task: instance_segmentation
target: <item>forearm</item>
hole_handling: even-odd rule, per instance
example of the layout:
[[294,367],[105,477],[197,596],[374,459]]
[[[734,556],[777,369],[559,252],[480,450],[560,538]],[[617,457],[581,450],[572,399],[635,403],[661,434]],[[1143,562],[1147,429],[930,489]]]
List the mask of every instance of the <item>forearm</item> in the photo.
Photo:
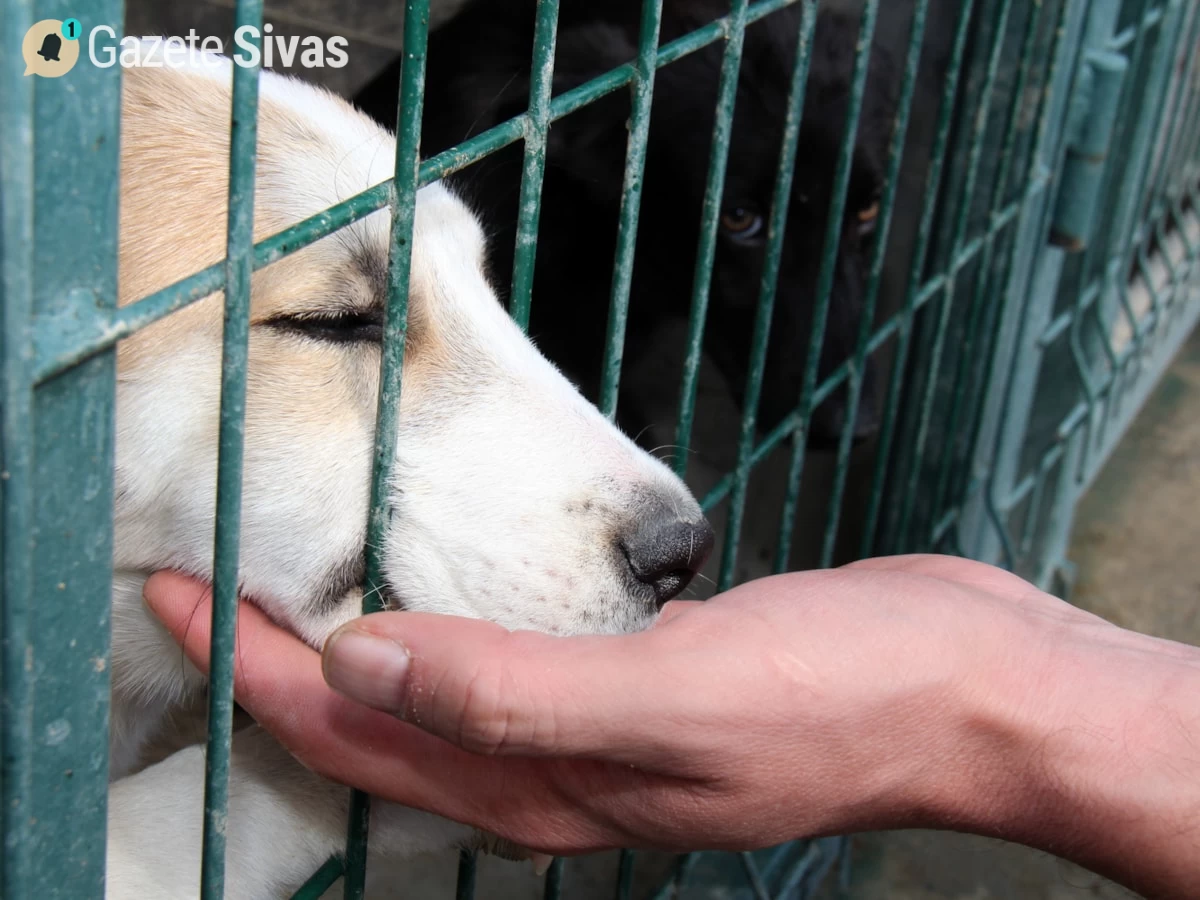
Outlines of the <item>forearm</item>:
[[1010,678],[1010,689],[979,695],[986,706],[965,721],[980,752],[979,758],[962,760],[958,777],[948,782],[961,796],[942,796],[941,824],[1023,843],[1068,858],[1154,898],[1194,898],[1200,881],[1200,650],[1124,632],[1094,620],[1083,619],[1062,629],[1052,646],[1031,645],[1023,669],[992,677]]

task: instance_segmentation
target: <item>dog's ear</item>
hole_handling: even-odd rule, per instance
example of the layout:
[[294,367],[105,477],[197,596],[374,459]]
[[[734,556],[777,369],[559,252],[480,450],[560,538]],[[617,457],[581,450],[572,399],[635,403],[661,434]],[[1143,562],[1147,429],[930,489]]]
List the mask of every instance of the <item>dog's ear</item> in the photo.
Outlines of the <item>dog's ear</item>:
[[[622,88],[554,123],[549,131],[547,151],[550,164],[586,184],[592,190],[618,196],[622,182],[631,110],[629,89]],[[633,39],[623,28],[610,23],[593,22],[564,29],[559,35],[554,78],[554,95],[559,95],[634,60],[637,52]]]

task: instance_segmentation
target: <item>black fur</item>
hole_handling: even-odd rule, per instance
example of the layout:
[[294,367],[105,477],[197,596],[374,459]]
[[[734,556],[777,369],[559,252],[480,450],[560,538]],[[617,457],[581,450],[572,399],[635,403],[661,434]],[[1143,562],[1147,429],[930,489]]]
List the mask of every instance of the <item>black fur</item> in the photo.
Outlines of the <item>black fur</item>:
[[[531,332],[545,353],[594,396],[598,380],[609,301],[629,115],[629,93],[623,89],[551,127],[538,247]],[[654,326],[665,317],[686,317],[690,307],[701,207],[709,157],[722,44],[718,42],[658,71],[628,328],[627,356],[651,352]],[[798,405],[835,168],[842,136],[859,24],[859,14],[832,8],[821,13],[814,47],[759,419],[761,425],[771,426]],[[430,156],[527,109],[534,9],[532,0],[478,0],[430,38],[422,153]],[[748,28],[724,198],[724,208],[768,216],[800,18],[799,7],[791,7]],[[824,375],[852,355],[859,331],[871,237],[860,221],[880,192],[899,72],[891,53],[876,46],[859,131],[820,367]],[[758,239],[743,243],[724,232],[718,241],[705,346],[740,399],[744,388],[764,253],[765,226]],[[561,93],[635,57],[640,2],[566,0],[560,20],[554,92]],[[488,158],[458,177],[459,188],[483,215],[492,236],[492,269],[502,290],[510,280],[522,154],[520,143]],[[721,0],[666,0],[662,30],[664,43],[728,12]],[[395,122],[398,63],[359,94],[358,105],[388,125]],[[841,391],[816,410],[810,439],[825,445],[840,436],[846,401]],[[878,402],[874,366],[868,366],[855,434],[865,437],[877,426]],[[622,397],[622,408],[637,425],[636,396]]]

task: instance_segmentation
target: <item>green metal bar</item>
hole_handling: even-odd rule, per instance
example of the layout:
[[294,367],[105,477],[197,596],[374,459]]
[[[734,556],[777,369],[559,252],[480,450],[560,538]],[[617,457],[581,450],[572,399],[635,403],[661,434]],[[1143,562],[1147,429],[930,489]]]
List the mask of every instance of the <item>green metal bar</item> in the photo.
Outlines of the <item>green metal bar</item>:
[[631,900],[634,877],[634,871],[636,860],[635,852],[630,850],[622,850],[619,855],[618,870],[615,894],[615,900]]
[[528,329],[532,293],[542,189],[546,162],[546,144],[549,125],[559,4],[559,0],[538,0],[534,36],[529,109],[525,118],[525,147],[510,302],[510,312],[522,329]]
[[899,94],[899,104],[890,141],[883,194],[880,200],[880,213],[872,250],[857,342],[849,372],[849,394],[846,411],[846,423],[839,441],[834,478],[825,526],[820,566],[826,568],[832,565],[836,544],[853,440],[854,426],[858,415],[871,327],[874,322],[878,296],[881,285],[905,144],[921,59],[929,0],[918,0],[914,8],[909,41],[909,48]]
[[[109,647],[113,561],[112,522],[116,356],[106,352],[34,390],[29,341],[38,322],[99,319],[109,316],[116,305],[120,72],[80,64],[64,79],[22,75],[19,33],[2,65],[0,203],[3,213],[5,336],[5,409],[3,489],[6,503],[4,579],[12,578],[13,596],[2,599],[5,652],[5,722],[17,730],[2,737],[6,756],[0,776],[6,800],[17,804],[3,813],[6,823],[3,895],[12,897],[67,898],[103,895],[108,778],[110,676]],[[0,14],[2,33],[35,20],[69,18],[67,0],[43,0],[33,5],[6,6]],[[120,22],[117,0],[94,0],[88,11],[93,23]]]
[[[35,336],[37,347],[36,380],[40,383],[53,378],[92,355],[113,346],[120,340],[222,289],[225,284],[225,262],[221,261],[190,275],[137,301],[113,311],[109,319],[90,331],[72,331],[56,323],[45,323]],[[388,205],[392,197],[392,183],[390,179],[255,244],[252,267],[257,271]]]
[[[1128,167],[1125,171],[1124,201],[1113,215],[1117,222],[1115,246],[1120,247],[1127,267],[1136,253],[1141,251],[1145,234],[1139,235],[1138,213],[1143,208],[1146,198],[1146,188],[1154,158],[1154,141],[1160,135],[1162,118],[1165,111],[1167,83],[1173,69],[1174,53],[1166,50],[1159,44],[1153,57],[1153,67],[1143,86],[1143,95],[1150,99],[1151,106],[1143,109],[1134,134],[1128,165],[1138,172],[1133,182],[1135,190],[1129,190]],[[1166,6],[1160,29],[1160,41],[1165,40],[1178,25],[1184,6],[1179,0],[1172,0]],[[1119,290],[1125,291],[1128,286],[1121,282]]]
[[[971,531],[970,553],[977,558],[1013,567],[1018,559],[1000,503],[1016,479],[1043,353],[1036,343],[1052,313],[1064,260],[1063,250],[1048,246],[1054,209],[1053,198],[1047,197],[1043,203],[1033,203],[1022,213],[1005,290],[1006,300],[998,331],[995,370],[999,379],[988,385],[985,418],[976,446],[975,469],[986,473],[978,504],[964,514],[962,532]],[[1051,49],[1029,171],[1058,174],[1066,156],[1067,125],[1082,52],[1085,21],[1089,8],[1086,4],[1062,3]]]
[[[989,310],[992,282],[992,259],[999,231],[989,228],[975,279],[975,285],[964,336],[953,380],[954,390],[950,402],[932,509],[935,518],[941,510],[949,485],[958,423],[966,393],[968,368],[975,358],[972,353],[980,330],[988,320],[984,313]],[[990,214],[994,216],[1003,202],[1015,154],[1015,146],[1022,112],[1025,107],[1027,85],[1035,54],[1035,46],[1045,6],[1037,6],[1027,14],[1026,30],[1022,40],[1016,81],[1011,91],[998,170],[994,179],[989,205]],[[995,359],[988,346],[984,351],[985,367],[982,384],[988,383],[990,374],[989,366]]]
[[[1119,175],[1125,171],[1132,146],[1129,129],[1136,124],[1135,104],[1140,94],[1137,74],[1141,72],[1148,44],[1147,37],[1153,25],[1147,24],[1152,14],[1161,12],[1161,7],[1156,5],[1147,13],[1152,0],[1140,0],[1136,18],[1140,24],[1129,27],[1109,44],[1110,49],[1116,52],[1125,52],[1126,48],[1132,47],[1132,51],[1128,56],[1130,77],[1126,78],[1112,136],[1109,160],[1100,189],[1101,195],[1109,198],[1105,208],[1101,234],[1104,239],[1092,240],[1086,250],[1084,271],[1091,272],[1101,259],[1124,252],[1124,248],[1117,245],[1118,237],[1109,220],[1113,211],[1121,203],[1122,185]],[[1155,21],[1161,21],[1161,14]]]
[[[389,485],[396,454],[403,363],[406,343],[413,232],[420,175],[419,155],[429,17],[429,0],[406,0],[394,175],[395,197],[393,205],[380,376],[366,553],[366,583],[363,598],[363,613],[379,611],[385,583],[383,546],[391,509]],[[346,851],[345,899],[360,900],[365,890],[369,797],[356,790],[351,795]]]
[[[866,356],[871,357],[889,340],[900,333],[910,314],[920,310],[942,291],[945,285],[945,275],[938,275],[930,279],[916,295],[911,307],[900,311],[888,318],[875,332],[868,342]],[[756,467],[788,438],[800,426],[801,416],[798,408],[772,430],[754,450],[750,458],[751,470]],[[1048,179],[1043,174],[1030,182],[1022,198],[1010,204],[996,218],[991,228],[998,230],[1006,229],[1021,211],[1025,203],[1043,193],[1048,185]],[[848,380],[853,359],[844,362],[825,378],[814,393],[811,406],[816,409],[838,388]],[[728,496],[732,489],[734,472],[723,477],[701,500],[701,507],[710,512]],[[985,244],[982,235],[967,245],[954,263],[959,270],[977,256]]]
[[[1168,115],[1168,82],[1183,39],[1192,41],[1191,59],[1195,56],[1196,24],[1200,17],[1192,16],[1191,35],[1185,35],[1181,29],[1174,42],[1170,43],[1172,22],[1179,26],[1183,7],[1178,5],[1171,8],[1162,20],[1156,53],[1163,61],[1156,77],[1153,73],[1144,85],[1154,111],[1144,133],[1147,140],[1134,200],[1128,208],[1132,211],[1142,209],[1155,218],[1154,208],[1170,164],[1170,150],[1177,133],[1178,103],[1185,94],[1181,89],[1176,96],[1174,114]],[[1090,456],[1098,449],[1104,433],[1111,427],[1117,413],[1115,396],[1110,394],[1103,408],[1099,408],[1099,399],[1093,386],[1093,373],[1082,339],[1083,315],[1079,313],[1072,324],[1070,344],[1089,406],[1086,436],[1082,446],[1081,470],[1087,470]],[[1095,304],[1091,309],[1098,332],[1097,342],[1107,358],[1111,374],[1105,381],[1114,380],[1121,373],[1115,368],[1108,326],[1120,308],[1124,310],[1132,327],[1134,347],[1140,352],[1144,344],[1145,332],[1130,302],[1126,277],[1127,268],[1118,271],[1117,286],[1113,295],[1116,308],[1101,311],[1101,304]],[[1141,263],[1147,242],[1156,229],[1144,227],[1136,237],[1132,236],[1125,252],[1130,259],[1136,255]],[[1156,316],[1162,311],[1159,295],[1151,280],[1147,278],[1146,285],[1151,297],[1151,314]],[[1171,271],[1172,282],[1176,274],[1168,256],[1164,257]],[[1159,156],[1159,171],[1153,172],[1156,155]],[[1158,155],[1156,144],[1161,140],[1165,141]],[[1133,231],[1139,226],[1131,220]]]
[[[625,64],[559,96],[552,102],[552,120],[557,120],[629,84],[634,78],[634,64]],[[715,42],[726,38],[730,28],[730,17],[723,17],[659,47],[656,63],[657,68],[669,65]],[[795,4],[801,0],[761,0],[748,7],[747,24],[752,24],[779,10]]]
[[292,895],[291,900],[319,900],[342,876],[344,872],[344,860],[339,856],[333,856],[327,861]]
[[631,124],[627,150],[617,237],[617,245],[598,408],[611,419],[615,419],[627,321],[643,179],[649,134],[663,0],[643,0],[638,49],[631,86],[632,94]]
[[[234,710],[233,681],[239,581],[238,573],[253,244],[259,66],[233,65],[225,290],[213,575],[213,591],[205,780],[205,799],[200,893],[203,900],[220,900],[224,895],[229,766]],[[262,28],[263,0],[237,0],[235,28]],[[261,41],[250,37],[256,47]]]
[[560,857],[554,859],[546,873],[543,896],[544,900],[560,900],[564,883],[566,860]]
[[[1160,247],[1167,247],[1166,223],[1167,213],[1162,201],[1170,173],[1177,163],[1178,144],[1187,114],[1181,114],[1187,94],[1185,81],[1177,85],[1171,113],[1165,114],[1165,105],[1153,130],[1161,144],[1157,174],[1145,198],[1153,224],[1142,228],[1137,240],[1137,264],[1151,300],[1150,308],[1144,317],[1139,317],[1129,299],[1129,284],[1121,270],[1106,269],[1106,273],[1120,277],[1123,281],[1115,292],[1118,307],[1125,315],[1132,331],[1132,354],[1138,357],[1147,350],[1146,339],[1154,333],[1150,322],[1160,323],[1164,305],[1148,267],[1147,246],[1151,236],[1157,238]],[[1111,343],[1109,317],[1101,315],[1099,303],[1088,310],[1098,334],[1097,339],[1105,353],[1111,375],[1106,381],[1120,379],[1137,381],[1140,371],[1127,365],[1118,366]],[[1095,433],[1084,444],[1081,468],[1086,470],[1090,453],[1101,450],[1104,435],[1118,418],[1120,392],[1112,391],[1102,411],[1089,420],[1088,425]],[[1178,56],[1181,47],[1192,47],[1181,76],[1186,78],[1196,57],[1195,43],[1200,37],[1197,33],[1200,16],[1193,15],[1187,34],[1181,30],[1174,45],[1164,52],[1172,58]],[[1172,299],[1179,284],[1180,272],[1168,252],[1159,257],[1168,269],[1170,285],[1168,293]],[[1081,325],[1072,329],[1071,348],[1081,369],[1086,364],[1079,332]],[[1081,371],[1085,390],[1091,387],[1091,371]],[[1165,40],[1169,37],[1165,32],[1160,39]]]
[[[1166,191],[1167,181],[1174,167],[1176,143],[1180,132],[1179,127],[1183,121],[1181,110],[1187,94],[1185,83],[1180,82],[1173,101],[1173,111],[1162,121],[1169,124],[1169,129],[1162,152],[1159,158],[1159,168],[1147,198],[1151,205],[1158,205]],[[1179,56],[1180,47],[1190,47],[1187,58],[1178,70],[1181,77],[1186,78],[1198,53],[1196,42],[1196,24],[1200,17],[1193,14],[1189,26],[1189,31],[1181,31],[1168,52],[1173,59]],[[1162,136],[1161,122],[1158,136]],[[1163,103],[1167,102],[1164,94]]]
[[[778,896],[782,897],[791,896],[799,887],[812,870],[821,862],[824,855],[821,841],[813,840],[802,857],[794,865],[787,878],[781,886]],[[826,864],[832,864],[833,858],[825,859]]]
[[[90,331],[57,333],[54,328],[40,328],[35,336],[39,343],[36,382],[40,383],[160,319],[224,288],[224,263],[217,263],[114,312],[109,322]],[[394,202],[393,182],[389,179],[267,238],[255,246],[254,271],[265,267]],[[421,163],[419,185],[424,186],[459,171],[502,148],[521,139],[526,129],[524,114],[507,121]],[[554,99],[550,105],[550,122],[554,122],[627,85],[633,77],[633,66],[626,64]],[[724,38],[730,25],[726,17],[662,46],[655,62],[661,68]],[[750,24],[800,0],[763,0],[750,6],[746,20]]]
[[805,97],[818,10],[816,0],[805,0],[797,34],[795,56],[766,239],[766,247],[749,359],[749,373],[745,390],[736,464],[734,472],[717,588],[720,593],[729,589],[733,583],[754,446],[758,408],[761,392],[792,190],[800,130],[804,113]]
[[23,77],[24,61],[16,49],[34,20],[31,0],[7,0],[0,28],[4,47],[11,49],[0,58],[0,89],[5,99],[0,109],[0,249],[2,287],[4,398],[0,492],[3,498],[3,591],[0,614],[3,630],[0,638],[0,813],[4,851],[0,859],[0,894],[10,897],[29,895],[39,860],[34,859],[33,832],[34,680],[26,661],[31,653],[34,568],[33,411],[32,346],[29,329],[33,317],[34,207],[34,79]]
[[755,900],[772,900],[772,895],[764,881],[751,853],[747,852],[740,852],[738,857],[745,875],[750,885]]
[[871,60],[875,29],[880,0],[867,0],[864,8],[847,106],[846,125],[834,180],[824,239],[823,258],[816,289],[817,303],[814,310],[804,375],[799,401],[802,423],[795,434],[774,560],[775,571],[782,572],[787,570],[806,456],[809,421],[814,409],[812,403],[818,380],[821,354],[840,248],[847,198],[862,107]]
[[[685,448],[690,446],[698,390],[700,366],[722,206],[743,49],[748,0],[732,0],[729,29],[722,60],[708,171],[701,215],[700,235],[694,271],[692,298],[675,441],[676,447]],[[680,451],[676,456],[674,467],[676,474],[683,479],[686,473],[688,453]]]
[[944,82],[930,164],[926,179],[922,212],[909,272],[909,284],[903,311],[897,349],[891,370],[867,511],[865,516],[860,556],[870,556],[875,548],[875,541],[891,450],[897,424],[901,393],[911,341],[912,324],[916,311],[916,303],[931,237],[953,118],[954,102],[965,58],[975,0],[964,0],[960,11],[954,43]]
[[[978,178],[991,106],[991,98],[999,71],[1013,0],[1002,0],[995,14],[994,31],[984,83],[981,89],[973,127],[965,183],[961,191],[954,228],[953,256],[965,242],[972,200]],[[910,457],[898,528],[899,535],[909,535],[907,543],[914,543],[908,531],[920,482],[921,464],[929,434],[940,369],[954,301],[956,272],[951,272],[933,342],[913,451]]]
[[675,900],[683,896],[683,889],[692,870],[700,858],[700,853],[689,853],[679,855],[676,859],[672,875],[665,885],[653,896],[652,900]]
[[456,900],[474,900],[477,870],[477,854],[473,851],[460,850],[459,857],[456,884]]
[[1188,190],[1189,183],[1194,184],[1191,172],[1197,149],[1200,145],[1200,88],[1195,87],[1197,76],[1197,70],[1200,66],[1200,55],[1192,60],[1192,72],[1184,74],[1189,94],[1187,116],[1188,123],[1181,139],[1175,167],[1176,177],[1169,189],[1177,224],[1182,214],[1179,206]]

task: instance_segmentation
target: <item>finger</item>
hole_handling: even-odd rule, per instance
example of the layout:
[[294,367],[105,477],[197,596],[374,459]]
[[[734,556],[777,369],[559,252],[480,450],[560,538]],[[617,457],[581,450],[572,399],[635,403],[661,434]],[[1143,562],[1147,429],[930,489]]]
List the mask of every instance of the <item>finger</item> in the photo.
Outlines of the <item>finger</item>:
[[[562,781],[572,782],[570,770],[532,765],[530,760],[476,757],[385,713],[376,712],[334,693],[325,682],[317,653],[274,623],[252,605],[243,603],[239,611],[235,691],[239,703],[295,756],[320,775],[399,803],[462,821],[538,849],[573,852],[617,844],[623,837],[588,820],[579,793],[563,789]],[[149,578],[143,592],[147,603],[197,666],[207,672],[212,592],[202,582],[167,571]]]
[[[239,603],[235,636],[235,689],[239,702],[255,715],[255,708],[272,703],[285,696],[292,700],[314,689],[324,690],[316,652],[274,623],[256,606],[244,601]],[[212,603],[211,587],[201,581],[173,572],[160,572],[150,576],[143,589],[143,597],[153,613],[160,619],[194,665],[206,674],[209,668]]]
[[666,641],[659,640],[666,628],[625,636],[556,638],[529,632],[511,632],[487,622],[413,613],[379,613],[350,622],[331,637],[324,650],[324,670],[330,685],[365,703],[394,714],[475,754],[584,757],[647,765],[663,751],[661,722],[672,710],[662,709],[663,685],[673,662]]

